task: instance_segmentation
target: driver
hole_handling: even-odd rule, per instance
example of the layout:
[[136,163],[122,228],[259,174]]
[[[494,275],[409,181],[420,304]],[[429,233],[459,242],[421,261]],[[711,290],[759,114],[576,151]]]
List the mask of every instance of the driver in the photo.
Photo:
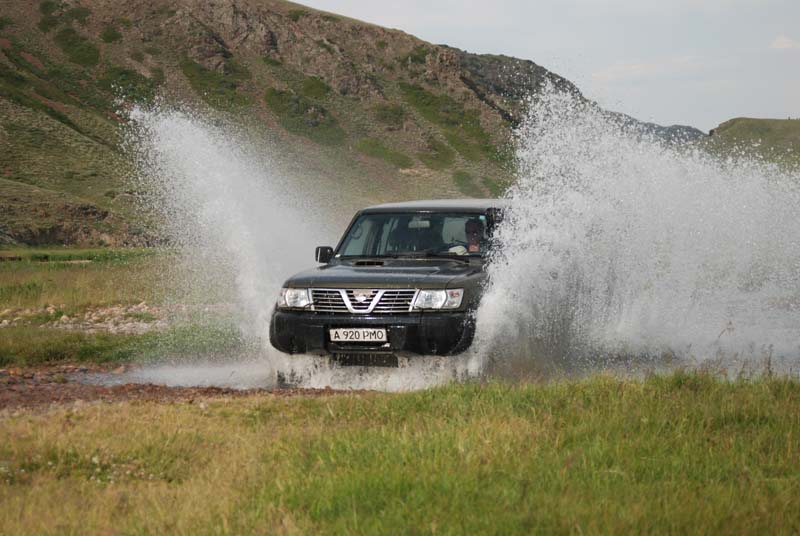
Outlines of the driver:
[[466,221],[465,226],[465,231],[467,242],[467,251],[471,253],[481,252],[481,243],[484,237],[484,233],[485,227],[483,222],[478,218],[473,218]]

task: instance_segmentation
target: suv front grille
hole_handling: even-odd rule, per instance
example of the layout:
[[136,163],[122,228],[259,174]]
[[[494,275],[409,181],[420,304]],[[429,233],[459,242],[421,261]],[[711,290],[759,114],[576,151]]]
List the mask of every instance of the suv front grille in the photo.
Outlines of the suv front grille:
[[364,314],[372,313],[387,314],[406,313],[410,312],[417,290],[413,289],[311,289],[314,311],[318,312]]

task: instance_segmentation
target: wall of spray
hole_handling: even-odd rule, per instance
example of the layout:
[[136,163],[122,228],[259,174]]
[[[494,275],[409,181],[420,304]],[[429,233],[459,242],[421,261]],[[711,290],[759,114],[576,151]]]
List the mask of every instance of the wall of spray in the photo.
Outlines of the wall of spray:
[[491,283],[478,315],[479,345],[478,368],[490,361],[517,359],[554,364],[562,368],[597,367],[623,358],[646,362],[667,356],[694,363],[714,359],[777,357],[796,361],[800,351],[800,178],[756,159],[743,157],[720,160],[693,146],[671,146],[612,120],[592,105],[551,89],[531,101],[528,116],[516,133],[519,180],[508,194],[511,209],[498,237],[501,246],[490,268]]

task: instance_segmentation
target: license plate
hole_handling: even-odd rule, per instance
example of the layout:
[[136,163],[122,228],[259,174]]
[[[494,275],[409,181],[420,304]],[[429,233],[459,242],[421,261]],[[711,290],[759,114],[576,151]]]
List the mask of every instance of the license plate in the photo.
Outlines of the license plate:
[[386,328],[338,328],[336,329],[330,329],[330,337],[332,342],[387,342]]

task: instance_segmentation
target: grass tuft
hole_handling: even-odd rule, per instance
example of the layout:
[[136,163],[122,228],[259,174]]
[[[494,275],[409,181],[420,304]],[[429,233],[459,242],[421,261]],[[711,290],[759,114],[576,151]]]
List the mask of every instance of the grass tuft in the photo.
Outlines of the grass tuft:
[[0,30],[3,30],[8,27],[13,26],[13,22],[14,23],[12,18],[8,16],[0,16]]

